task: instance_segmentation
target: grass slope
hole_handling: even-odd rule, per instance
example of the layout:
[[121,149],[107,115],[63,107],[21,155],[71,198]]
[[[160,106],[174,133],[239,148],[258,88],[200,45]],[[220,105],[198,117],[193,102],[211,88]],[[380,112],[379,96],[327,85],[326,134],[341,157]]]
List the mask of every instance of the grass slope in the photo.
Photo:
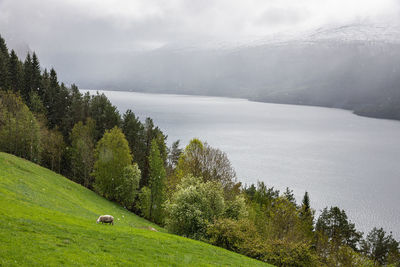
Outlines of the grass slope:
[[[5,153],[0,153],[0,266],[23,266],[98,265],[127,265],[146,266],[150,265],[163,266],[193,265],[200,266],[210,265],[239,266],[266,266],[266,264],[229,251],[200,242],[166,233],[163,229],[125,210],[119,206],[102,198],[91,191],[49,170],[27,161]],[[96,218],[102,214],[110,214],[115,217],[115,226],[96,224]],[[156,228],[159,232],[147,230],[149,226]]]

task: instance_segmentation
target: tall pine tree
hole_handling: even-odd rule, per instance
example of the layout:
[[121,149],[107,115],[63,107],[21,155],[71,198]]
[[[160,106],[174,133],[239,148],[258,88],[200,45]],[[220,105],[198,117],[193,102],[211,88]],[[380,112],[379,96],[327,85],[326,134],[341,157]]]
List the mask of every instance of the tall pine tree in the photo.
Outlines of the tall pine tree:
[[28,53],[25,60],[24,65],[24,86],[25,87],[21,88],[21,95],[26,103],[29,105],[30,94],[32,89],[32,60],[30,54],[31,53]]
[[8,49],[6,45],[5,40],[0,36],[0,90],[7,90],[9,86],[9,82],[8,65],[9,58]]
[[8,70],[9,80],[10,84],[9,89],[16,93],[23,88],[23,72],[21,63],[18,58],[14,50],[11,50],[9,62],[8,66]]
[[[35,52],[33,52],[32,59],[31,71],[32,79],[32,83],[31,88],[36,91],[39,91],[41,86],[41,74],[40,65],[39,61]],[[39,94],[40,96],[40,93]]]
[[134,156],[134,160],[138,165],[141,170],[143,170],[146,162],[146,152],[145,133],[143,125],[140,121],[131,110],[127,110],[123,116],[122,129],[129,143],[130,148]]
[[154,138],[155,139],[165,168],[167,162],[167,148],[165,143],[166,137],[159,128],[154,126],[153,120],[147,117],[144,126],[144,134],[146,150],[145,159],[144,165],[142,171],[142,178],[140,184],[141,187],[148,185],[149,181],[149,157],[151,148],[151,144]]

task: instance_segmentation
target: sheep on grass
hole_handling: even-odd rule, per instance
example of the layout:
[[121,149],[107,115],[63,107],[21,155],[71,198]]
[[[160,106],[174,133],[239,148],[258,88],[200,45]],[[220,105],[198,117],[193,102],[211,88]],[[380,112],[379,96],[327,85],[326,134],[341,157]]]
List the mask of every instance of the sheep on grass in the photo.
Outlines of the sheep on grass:
[[97,219],[97,223],[101,222],[102,224],[104,223],[108,223],[113,225],[114,223],[114,217],[110,215],[102,215]]

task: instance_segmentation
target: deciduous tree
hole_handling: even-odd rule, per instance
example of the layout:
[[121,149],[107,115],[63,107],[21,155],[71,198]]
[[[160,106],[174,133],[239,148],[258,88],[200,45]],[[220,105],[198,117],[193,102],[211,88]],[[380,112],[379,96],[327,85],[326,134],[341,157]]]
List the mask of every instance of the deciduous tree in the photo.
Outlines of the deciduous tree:
[[96,146],[94,170],[93,174],[95,178],[94,189],[100,194],[111,200],[117,200],[118,197],[116,188],[121,186],[124,175],[124,168],[132,163],[132,158],[127,140],[122,132],[118,127],[114,127],[114,128],[105,132],[103,137],[99,141]]
[[40,142],[41,138],[40,133],[40,126],[33,114],[23,102],[21,98],[10,91],[0,91],[0,150],[6,152],[25,158],[34,162],[40,162],[40,155],[41,147]]
[[91,173],[93,169],[94,161],[94,121],[89,118],[85,125],[81,122],[76,123],[72,130],[70,137],[71,141],[71,164],[73,179],[77,182],[89,188],[91,187],[93,183]]

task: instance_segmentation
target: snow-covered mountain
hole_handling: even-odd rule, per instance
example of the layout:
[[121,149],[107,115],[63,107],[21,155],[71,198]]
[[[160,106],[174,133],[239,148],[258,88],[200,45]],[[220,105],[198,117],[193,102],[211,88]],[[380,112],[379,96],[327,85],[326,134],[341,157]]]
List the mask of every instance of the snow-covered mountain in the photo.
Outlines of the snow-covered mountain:
[[211,40],[201,42],[189,41],[177,43],[169,43],[159,49],[166,51],[185,51],[208,50],[237,50],[252,47],[264,46],[297,45],[311,44],[328,42],[337,43],[352,43],[356,42],[373,43],[377,42],[399,44],[400,42],[400,25],[396,24],[391,24],[356,23],[345,25],[332,25],[318,28],[306,31],[290,31],[277,33],[268,35],[262,38],[250,38],[242,40],[233,41]]
[[189,43],[172,44],[150,51],[135,54],[118,62],[121,67],[117,77],[107,80],[91,79],[97,83],[83,85],[87,88],[103,88],[109,84],[112,89],[167,93],[196,94],[241,97],[262,101],[327,106],[363,110],[382,105],[385,99],[400,95],[400,28],[395,25],[371,24],[353,24],[325,27],[306,32],[282,33],[251,41],[225,42],[215,41],[205,42],[201,44]]

